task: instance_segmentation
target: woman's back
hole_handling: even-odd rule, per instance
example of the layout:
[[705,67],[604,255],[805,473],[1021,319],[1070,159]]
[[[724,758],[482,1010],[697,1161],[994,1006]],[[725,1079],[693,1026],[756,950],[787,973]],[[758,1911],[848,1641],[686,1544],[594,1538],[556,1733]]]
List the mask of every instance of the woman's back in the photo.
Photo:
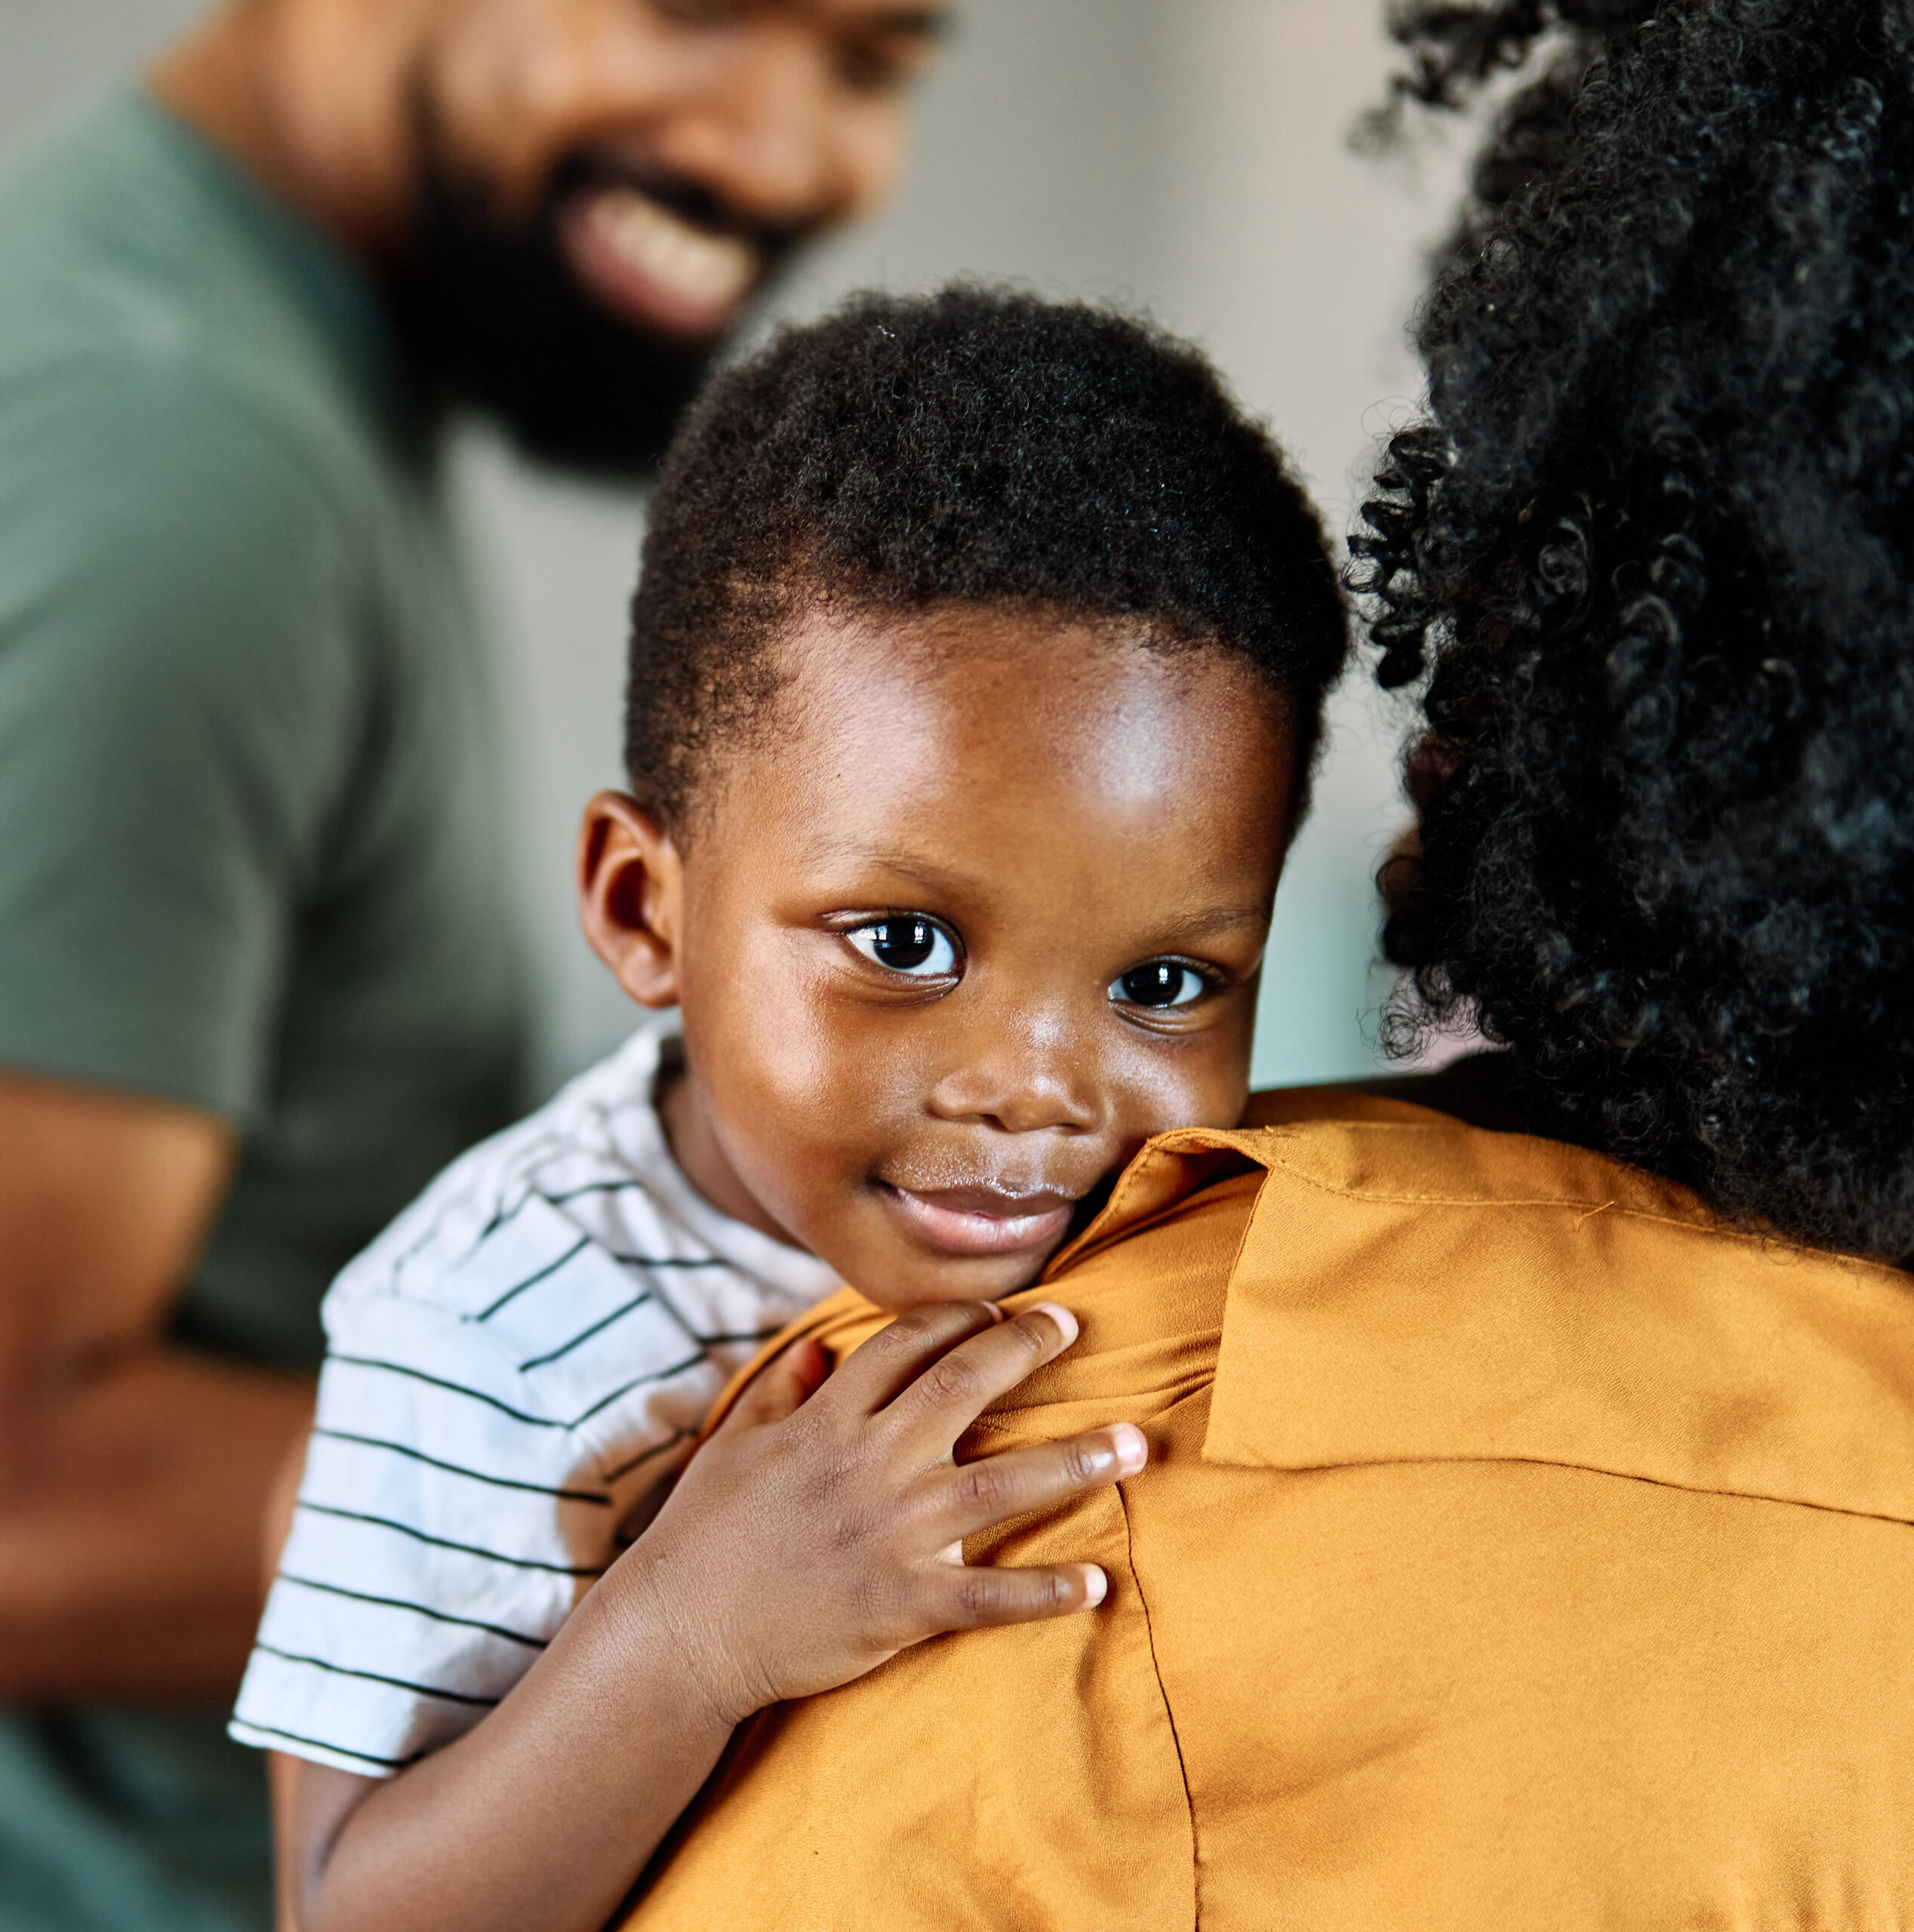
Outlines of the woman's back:
[[[1095,1617],[940,1640],[836,1694],[765,1714],[743,1737],[632,1926],[871,1927],[1455,1928],[1860,1927],[1914,1921],[1914,1285],[1899,1272],[1722,1230],[1688,1194],[1595,1155],[1387,1102],[1312,1095],[1271,1110],[1312,1116],[1241,1134],[1176,1136],[1133,1168],[1106,1216],[1046,1280],[1082,1321],[1082,1340],[980,1425],[975,1447],[994,1451],[1127,1417],[1152,1436],[1152,1466],[1127,1484],[992,1540],[993,1559],[1101,1561],[1113,1589]],[[847,1295],[806,1324],[842,1350],[882,1319]]]

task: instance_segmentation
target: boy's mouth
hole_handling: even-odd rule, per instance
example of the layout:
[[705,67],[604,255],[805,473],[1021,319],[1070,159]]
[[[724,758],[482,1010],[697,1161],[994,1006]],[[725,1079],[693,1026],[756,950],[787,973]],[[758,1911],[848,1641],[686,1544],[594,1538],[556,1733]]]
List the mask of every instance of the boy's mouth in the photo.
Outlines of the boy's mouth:
[[1053,1189],[1014,1194],[981,1186],[915,1190],[880,1181],[877,1186],[896,1207],[916,1236],[927,1244],[955,1255],[1009,1255],[1039,1248],[1052,1242],[1068,1228],[1076,1198]]

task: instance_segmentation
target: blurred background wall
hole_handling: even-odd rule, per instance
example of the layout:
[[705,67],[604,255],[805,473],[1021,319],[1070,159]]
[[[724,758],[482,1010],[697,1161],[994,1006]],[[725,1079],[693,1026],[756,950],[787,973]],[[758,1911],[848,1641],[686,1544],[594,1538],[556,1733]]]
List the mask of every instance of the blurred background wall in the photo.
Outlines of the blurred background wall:
[[[809,259],[780,296],[777,312],[806,316],[854,286],[919,287],[964,271],[1011,277],[1051,294],[1119,300],[1201,341],[1294,454],[1338,539],[1346,531],[1377,437],[1413,410],[1420,384],[1405,334],[1426,244],[1439,232],[1461,179],[1459,147],[1433,134],[1387,162],[1352,155],[1346,135],[1390,71],[1378,0],[963,0],[959,33],[923,99],[915,164],[906,190],[882,219]],[[617,782],[623,630],[642,518],[639,500],[531,472],[488,437],[471,434],[459,451],[461,481],[497,595],[510,739],[506,784],[521,832],[522,900],[540,975],[540,1091],[603,1052],[629,1027],[632,1014],[576,933],[568,878],[573,828],[590,791]],[[1285,877],[1266,973],[1255,1069],[1259,1084],[1335,1079],[1374,1065],[1375,1008],[1389,982],[1376,964],[1373,871],[1403,817],[1393,764],[1405,713],[1375,696],[1360,665],[1339,694],[1314,814]],[[0,0],[0,152],[82,88],[125,75],[202,10],[198,0]]]

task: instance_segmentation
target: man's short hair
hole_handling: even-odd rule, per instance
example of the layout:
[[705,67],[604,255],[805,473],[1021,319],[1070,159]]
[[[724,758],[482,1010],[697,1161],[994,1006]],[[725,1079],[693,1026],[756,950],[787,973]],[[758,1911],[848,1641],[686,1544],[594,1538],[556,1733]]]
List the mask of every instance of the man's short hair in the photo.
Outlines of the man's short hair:
[[652,509],[633,617],[626,755],[634,789],[666,824],[682,827],[694,790],[722,752],[760,725],[777,688],[774,639],[805,611],[822,603],[905,617],[955,602],[1132,626],[1146,648],[1223,650],[1245,660],[1286,700],[1306,771],[1317,743],[1322,700],[1346,655],[1345,609],[1318,518],[1269,435],[1242,414],[1202,355],[1142,322],[1106,310],[965,285],[920,297],[863,294],[822,321],[783,329],[767,349],[719,380],[673,445]]

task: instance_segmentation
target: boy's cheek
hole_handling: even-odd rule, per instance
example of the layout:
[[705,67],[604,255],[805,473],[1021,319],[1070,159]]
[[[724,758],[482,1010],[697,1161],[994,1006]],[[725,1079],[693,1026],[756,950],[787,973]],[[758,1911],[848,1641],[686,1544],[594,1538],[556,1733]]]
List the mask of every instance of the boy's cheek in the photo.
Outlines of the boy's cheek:
[[874,1214],[867,1182],[883,1156],[882,1113],[851,1068],[835,1079],[829,1066],[813,1066],[818,1078],[799,1083],[760,1078],[743,1084],[731,1094],[718,1097],[724,1137],[734,1165],[746,1187],[795,1241],[843,1269],[837,1249]]
[[1143,1054],[1131,1065],[1116,1097],[1116,1137],[1128,1151],[1122,1165],[1155,1135],[1188,1128],[1232,1128],[1240,1118],[1248,1095],[1252,1026],[1232,1019],[1230,1023],[1180,1043],[1175,1050]]

